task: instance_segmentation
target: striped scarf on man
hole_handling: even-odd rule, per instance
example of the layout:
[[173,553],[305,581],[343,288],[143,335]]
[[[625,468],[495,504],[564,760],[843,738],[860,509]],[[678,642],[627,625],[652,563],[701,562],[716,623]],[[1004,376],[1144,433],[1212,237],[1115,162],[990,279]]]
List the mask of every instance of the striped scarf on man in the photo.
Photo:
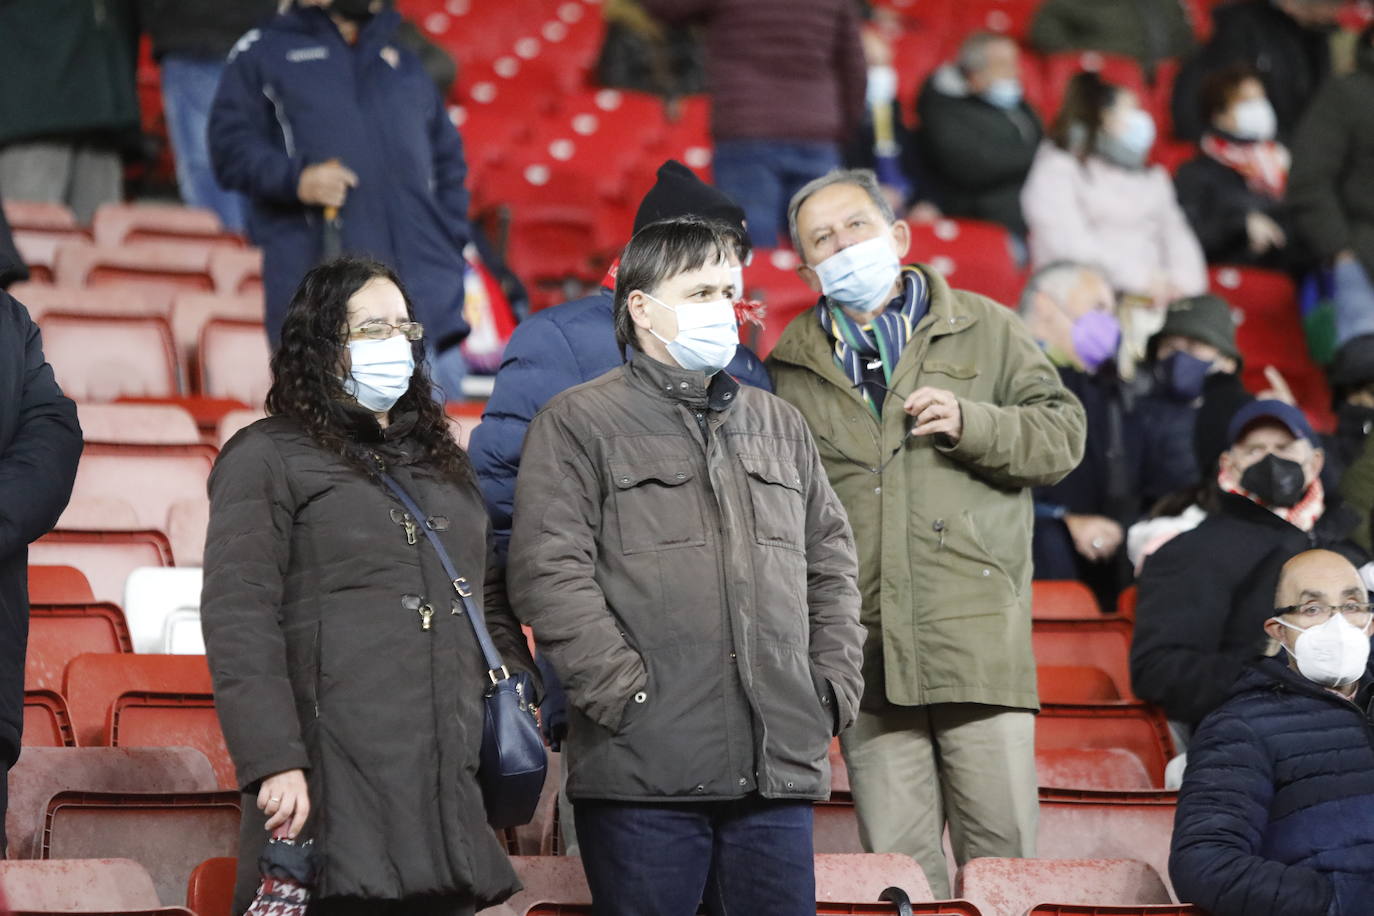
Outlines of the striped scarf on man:
[[[817,315],[823,330],[833,339],[835,361],[859,390],[865,402],[876,416],[880,416],[884,388],[890,384],[892,374],[914,330],[929,309],[929,286],[918,268],[905,268],[902,274],[903,292],[868,324],[861,326],[841,308],[832,304],[823,297],[817,306]],[[883,380],[879,384],[872,373],[881,366]]]

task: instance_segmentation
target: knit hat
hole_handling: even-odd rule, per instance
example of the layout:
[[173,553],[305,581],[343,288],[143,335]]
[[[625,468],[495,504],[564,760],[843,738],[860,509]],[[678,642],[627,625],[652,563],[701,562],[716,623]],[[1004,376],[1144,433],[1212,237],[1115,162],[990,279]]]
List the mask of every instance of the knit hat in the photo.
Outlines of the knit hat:
[[1150,352],[1154,351],[1161,339],[1167,336],[1181,336],[1200,341],[1214,347],[1223,354],[1237,360],[1241,358],[1236,343],[1234,321],[1229,303],[1211,293],[1175,300],[1168,307],[1165,321],[1159,332],[1150,341]]
[[635,216],[633,230],[636,234],[646,225],[659,220],[687,216],[694,216],[726,222],[733,227],[743,228],[745,220],[744,210],[722,192],[701,181],[696,175],[680,162],[669,159],[657,170],[657,181],[644,197]]
[[1332,389],[1355,388],[1362,387],[1374,382],[1374,334],[1365,334],[1350,338],[1337,352],[1329,370],[1329,381]]

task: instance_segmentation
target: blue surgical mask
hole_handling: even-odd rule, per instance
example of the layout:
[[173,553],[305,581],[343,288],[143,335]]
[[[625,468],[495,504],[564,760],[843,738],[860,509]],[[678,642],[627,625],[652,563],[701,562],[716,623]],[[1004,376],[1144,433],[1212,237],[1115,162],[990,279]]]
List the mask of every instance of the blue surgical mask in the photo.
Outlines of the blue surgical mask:
[[672,307],[646,292],[646,296],[677,315],[678,330],[676,336],[670,341],[649,328],[650,333],[664,344],[669,354],[680,367],[692,371],[702,371],[712,375],[724,369],[733,359],[739,347],[738,326],[732,301],[727,298],[704,302],[691,302]]
[[1177,400],[1190,402],[1201,396],[1206,377],[1213,364],[1178,350],[1157,363],[1156,376],[1159,383]]
[[995,107],[1006,110],[1016,108],[1020,103],[1023,97],[1023,88],[1021,82],[1015,78],[1004,78],[993,81],[981,94],[982,99]]
[[409,388],[415,365],[412,343],[403,335],[398,334],[382,340],[366,339],[348,342],[351,364],[349,376],[343,379],[343,390],[363,407],[375,413],[389,411]]
[[901,265],[888,233],[847,247],[825,259],[813,268],[821,283],[823,294],[834,304],[858,314],[869,314],[883,308],[893,296],[893,287],[901,271]]

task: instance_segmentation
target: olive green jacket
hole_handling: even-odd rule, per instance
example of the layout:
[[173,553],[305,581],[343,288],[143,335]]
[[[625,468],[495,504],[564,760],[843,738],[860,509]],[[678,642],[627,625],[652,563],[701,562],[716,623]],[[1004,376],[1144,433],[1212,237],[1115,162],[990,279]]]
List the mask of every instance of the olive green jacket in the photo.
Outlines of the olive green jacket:
[[[896,366],[883,407],[881,425],[834,360],[831,341],[810,309],[789,324],[768,360],[777,394],[797,407],[809,423],[831,483],[849,515],[858,550],[862,616],[867,632],[864,654],[864,707],[965,702],[1038,709],[1030,620],[1032,502],[1030,488],[1058,482],[1081,461],[1085,438],[1085,412],[1013,311],[974,293],[952,290],[941,276],[927,268],[921,268],[930,286],[931,304]],[[958,397],[965,426],[959,444],[905,436],[914,423],[902,408],[904,399],[923,385],[949,390]],[[873,472],[894,454],[896,458],[879,473]]]

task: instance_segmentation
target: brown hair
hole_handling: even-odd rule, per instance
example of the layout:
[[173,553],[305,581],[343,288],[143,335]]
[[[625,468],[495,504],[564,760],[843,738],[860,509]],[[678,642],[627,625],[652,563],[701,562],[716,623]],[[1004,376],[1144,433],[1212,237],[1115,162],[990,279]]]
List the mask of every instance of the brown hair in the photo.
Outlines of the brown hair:
[[1199,93],[1199,110],[1206,124],[1210,125],[1216,117],[1227,111],[1232,104],[1242,85],[1249,80],[1259,81],[1259,74],[1249,65],[1238,63],[1207,73],[1201,83]]
[[1084,161],[1095,147],[1097,138],[1101,132],[1105,112],[1115,104],[1121,92],[1121,88],[1103,79],[1100,74],[1093,71],[1083,71],[1074,76],[1067,86],[1059,111],[1048,132],[1050,139],[1062,149],[1072,152],[1071,129],[1076,123],[1086,129],[1083,147],[1076,154]]

